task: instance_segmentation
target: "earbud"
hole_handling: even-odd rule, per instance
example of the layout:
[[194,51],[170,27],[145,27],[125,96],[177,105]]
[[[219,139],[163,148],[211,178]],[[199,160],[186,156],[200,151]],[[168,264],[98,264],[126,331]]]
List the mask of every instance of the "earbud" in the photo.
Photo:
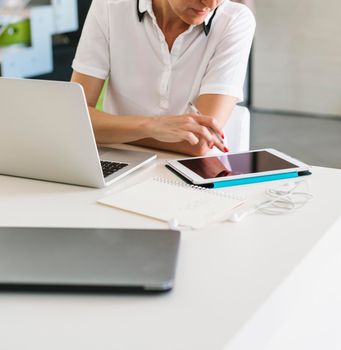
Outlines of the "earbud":
[[252,208],[241,212],[236,212],[232,213],[228,219],[228,221],[235,223],[237,223],[241,221],[248,215],[256,211]]
[[228,220],[231,222],[236,223],[241,221],[245,216],[246,215],[235,213],[233,213],[229,218]]
[[175,218],[171,218],[168,222],[169,228],[172,230],[177,230],[179,225],[178,220]]

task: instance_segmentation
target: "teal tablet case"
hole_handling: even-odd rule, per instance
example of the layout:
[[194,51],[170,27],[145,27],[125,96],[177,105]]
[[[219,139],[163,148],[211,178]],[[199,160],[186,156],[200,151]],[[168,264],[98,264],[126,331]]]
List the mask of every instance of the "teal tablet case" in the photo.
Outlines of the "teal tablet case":
[[218,188],[234,186],[263,182],[270,181],[292,178],[294,178],[300,176],[298,172],[287,172],[289,173],[284,173],[269,175],[259,176],[247,178],[230,180],[225,181],[215,182],[207,185],[211,188]]
[[[219,188],[235,186],[264,182],[269,181],[279,180],[299,177],[302,176],[311,175],[311,171],[303,171],[297,172],[293,172],[283,173],[278,174],[266,175],[253,177],[240,179],[236,179],[217,182],[207,184],[197,185],[196,186],[204,187],[209,188]],[[187,178],[180,174],[168,165],[165,166],[175,174],[186,182],[192,184]]]

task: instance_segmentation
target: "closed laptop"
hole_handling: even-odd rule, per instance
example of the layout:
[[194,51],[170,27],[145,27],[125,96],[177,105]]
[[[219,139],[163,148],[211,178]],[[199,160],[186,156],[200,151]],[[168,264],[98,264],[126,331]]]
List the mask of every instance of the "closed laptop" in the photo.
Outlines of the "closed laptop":
[[60,228],[13,228],[0,228],[0,290],[33,290],[44,291],[48,290],[65,291],[107,291],[132,290],[162,292],[173,288],[179,244],[180,232],[171,230],[129,229]]

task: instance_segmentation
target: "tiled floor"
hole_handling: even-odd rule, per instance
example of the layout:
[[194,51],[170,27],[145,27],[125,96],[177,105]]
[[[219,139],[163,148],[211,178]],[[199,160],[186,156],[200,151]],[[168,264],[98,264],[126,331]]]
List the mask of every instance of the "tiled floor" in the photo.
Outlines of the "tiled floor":
[[275,148],[295,157],[311,165],[314,165],[337,168],[341,168],[341,120],[297,116],[293,116],[266,114],[253,112],[251,115],[251,149],[263,148],[270,147]]

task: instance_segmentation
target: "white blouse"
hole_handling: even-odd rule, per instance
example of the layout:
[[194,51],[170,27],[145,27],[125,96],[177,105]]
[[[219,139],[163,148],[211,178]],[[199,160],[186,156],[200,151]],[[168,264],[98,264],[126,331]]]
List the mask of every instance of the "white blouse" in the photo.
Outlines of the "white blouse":
[[154,115],[181,114],[189,110],[188,103],[203,94],[221,94],[236,97],[240,102],[243,98],[243,87],[250,49],[255,29],[255,21],[251,12],[246,6],[225,0],[217,9],[215,13],[211,13],[202,25],[191,26],[176,39],[170,52],[164,36],[157,24],[152,7],[152,0],[93,0],[86,20],[73,65],[75,71],[101,79],[109,79],[108,91],[104,103],[104,110],[109,113],[120,115]]

